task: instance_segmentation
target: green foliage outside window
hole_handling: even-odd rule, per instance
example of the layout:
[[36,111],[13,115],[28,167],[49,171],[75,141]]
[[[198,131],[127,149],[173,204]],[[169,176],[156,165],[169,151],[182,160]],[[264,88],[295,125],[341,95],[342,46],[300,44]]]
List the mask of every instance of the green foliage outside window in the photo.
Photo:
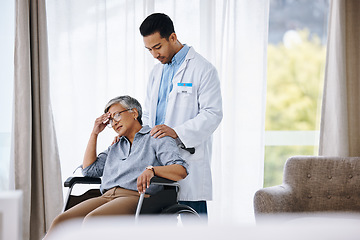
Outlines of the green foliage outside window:
[[[265,130],[278,131],[309,131],[319,130],[320,112],[326,54],[326,46],[323,45],[318,37],[310,34],[308,30],[297,31],[298,38],[293,40],[286,46],[283,44],[274,45],[268,44],[267,102],[265,126]],[[264,187],[281,184],[284,163],[288,157],[296,155],[311,155],[316,154],[317,146],[267,146],[265,149],[265,162]]]
[[279,185],[282,183],[283,175],[283,171],[284,165],[287,159],[292,156],[299,155],[314,155],[314,152],[318,149],[313,146],[265,146],[265,160],[264,173],[265,171],[264,178],[264,187]]

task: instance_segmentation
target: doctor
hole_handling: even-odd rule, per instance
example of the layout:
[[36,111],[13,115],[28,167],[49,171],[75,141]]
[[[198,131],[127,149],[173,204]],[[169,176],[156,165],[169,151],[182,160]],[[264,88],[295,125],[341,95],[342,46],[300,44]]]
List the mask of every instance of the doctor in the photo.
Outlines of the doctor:
[[192,48],[180,42],[177,38],[172,21],[167,15],[160,13],[155,13],[148,16],[140,26],[140,32],[143,37],[145,47],[160,63],[153,68],[149,79],[143,117],[144,124],[152,127],[150,134],[156,138],[169,136],[175,139],[180,147],[181,155],[189,164],[189,170],[192,174],[185,179],[180,181],[181,188],[180,197],[181,203],[191,206],[200,214],[207,215],[207,206],[206,201],[212,200],[212,184],[210,164],[212,149],[212,135],[222,120],[222,102],[219,78],[215,67]]

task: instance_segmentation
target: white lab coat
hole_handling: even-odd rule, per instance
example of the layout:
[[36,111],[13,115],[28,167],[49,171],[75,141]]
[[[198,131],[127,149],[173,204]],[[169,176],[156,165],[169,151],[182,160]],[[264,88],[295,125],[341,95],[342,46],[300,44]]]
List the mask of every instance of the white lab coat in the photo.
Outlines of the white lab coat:
[[[222,119],[222,102],[219,78],[215,67],[199,54],[191,47],[190,48],[183,63],[178,70],[173,79],[173,88],[168,97],[168,101],[165,120],[165,124],[174,129],[181,140],[187,148],[195,147],[195,153],[191,154],[187,151],[180,149],[181,155],[189,164],[189,175],[183,180],[179,182],[181,186],[179,200],[189,201],[212,200],[212,186],[210,164],[212,149],[212,134],[218,126]],[[144,125],[154,126],[155,122],[159,88],[163,69],[163,64],[160,63],[155,66],[150,75],[147,90],[147,97],[144,105],[143,118]],[[191,87],[178,86],[178,83],[191,83]]]

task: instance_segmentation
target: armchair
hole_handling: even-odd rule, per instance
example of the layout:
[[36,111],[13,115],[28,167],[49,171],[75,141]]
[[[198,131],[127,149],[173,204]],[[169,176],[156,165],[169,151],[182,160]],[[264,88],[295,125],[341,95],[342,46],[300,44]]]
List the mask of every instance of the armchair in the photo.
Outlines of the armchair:
[[263,216],[268,216],[272,214],[307,213],[360,212],[360,157],[333,157],[311,156],[296,156],[288,159],[285,163],[283,181],[282,185],[275,186],[261,189],[256,192],[254,198],[254,208],[256,220]]

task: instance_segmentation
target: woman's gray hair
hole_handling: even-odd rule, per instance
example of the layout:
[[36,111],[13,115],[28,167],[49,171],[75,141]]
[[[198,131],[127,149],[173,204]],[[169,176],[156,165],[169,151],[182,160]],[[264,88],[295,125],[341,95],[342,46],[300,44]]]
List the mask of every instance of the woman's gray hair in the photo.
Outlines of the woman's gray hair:
[[138,115],[137,119],[142,126],[142,119],[141,121],[142,115],[142,109],[141,105],[136,99],[126,95],[124,96],[122,96],[116,97],[112,99],[107,103],[105,107],[104,112],[107,113],[110,107],[115,104],[119,103],[120,104],[125,108],[130,110],[134,108],[137,109],[138,113]]

